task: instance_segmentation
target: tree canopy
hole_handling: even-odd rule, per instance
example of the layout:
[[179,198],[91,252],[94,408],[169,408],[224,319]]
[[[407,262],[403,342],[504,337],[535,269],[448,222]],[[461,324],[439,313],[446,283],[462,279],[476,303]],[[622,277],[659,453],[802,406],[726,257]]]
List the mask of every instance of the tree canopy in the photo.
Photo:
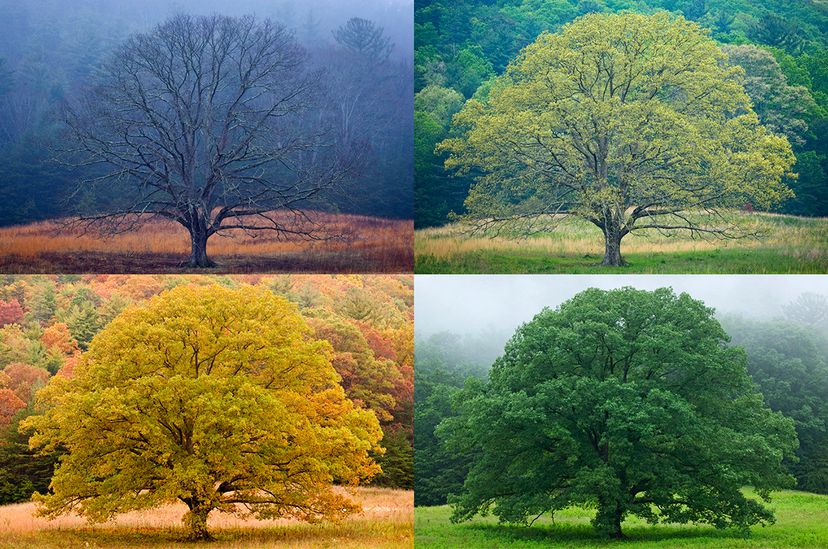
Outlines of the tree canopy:
[[75,510],[93,521],[104,521],[119,513],[181,500],[190,509],[185,519],[193,538],[207,538],[206,519],[211,510],[263,518],[295,517],[304,520],[339,519],[359,509],[357,505],[331,488],[333,482],[354,486],[381,471],[369,454],[380,449],[381,429],[374,413],[358,407],[347,398],[331,362],[331,344],[315,338],[293,304],[261,287],[226,288],[208,285],[177,287],[123,313],[95,337],[70,378],[57,375],[39,395],[46,413],[26,419],[23,427],[34,431],[30,444],[47,452],[60,448],[68,451],[56,466],[50,493],[36,496],[40,513],[49,517]]
[[743,70],[727,65],[725,55],[698,24],[662,13],[651,16],[628,14],[592,14],[581,17],[556,34],[544,33],[521,53],[483,98],[469,100],[453,120],[461,135],[442,142],[437,150],[450,153],[445,165],[463,174],[480,173],[466,200],[467,220],[483,228],[508,222],[523,233],[550,229],[567,214],[585,218],[602,230],[606,242],[604,265],[622,265],[621,241],[627,234],[650,229],[669,231],[685,229],[696,235],[739,236],[738,230],[722,216],[714,217],[716,225],[701,222],[696,214],[750,203],[766,208],[792,195],[784,181],[796,159],[786,138],[773,134],[759,122],[741,82]]
[[451,497],[455,520],[466,520],[478,513],[494,512],[503,522],[528,523],[536,516],[578,504],[598,508],[593,523],[598,530],[613,537],[622,537],[621,522],[632,514],[653,522],[706,522],[720,528],[773,522],[773,512],[741,491],[744,486],[754,486],[760,498],[767,501],[771,490],[792,486],[793,480],[781,463],[792,456],[798,442],[792,421],[765,405],[747,373],[745,351],[726,345],[728,337],[710,309],[686,294],[676,295],[669,288],[647,291],[628,288],[606,291],[589,288],[554,310],[546,309],[519,329],[491,370],[488,384],[469,387],[460,399],[460,416],[445,420],[437,430],[455,451],[475,456],[461,492]]
[[[751,86],[749,81],[747,90],[763,123],[773,132],[781,130],[783,135],[797,134],[791,142],[798,159],[794,170],[800,177],[785,182],[797,195],[774,207],[775,211],[800,215],[828,216],[828,163],[825,153],[828,104],[828,72],[824,70],[828,35],[828,15],[818,2],[803,2],[732,0],[490,0],[484,3],[471,0],[420,0],[415,5],[415,80],[417,93],[432,85],[462,93],[466,99],[485,95],[487,89],[515,58],[543,32],[558,32],[566,24],[585,14],[637,13],[650,15],[664,10],[676,16],[681,15],[706,29],[717,43],[749,46],[748,57],[730,60],[737,65],[744,59],[749,80],[752,67],[763,69],[755,83],[775,85],[773,89]],[[422,168],[417,175],[416,223],[419,228],[451,222],[450,212],[466,213],[464,201],[474,180],[473,174],[462,176],[443,167],[444,154],[420,148],[415,151],[415,160]],[[765,64],[767,53],[774,57],[787,82],[781,88],[772,68]],[[808,95],[817,103],[816,108],[803,112],[801,108],[809,102]],[[440,131],[438,141],[454,135],[447,126]],[[429,120],[419,117],[416,122],[418,132]],[[468,75],[475,75],[480,85],[469,85]],[[427,108],[417,107],[417,114],[432,114]],[[801,134],[804,122],[808,129]],[[468,52],[474,52],[474,63]]]

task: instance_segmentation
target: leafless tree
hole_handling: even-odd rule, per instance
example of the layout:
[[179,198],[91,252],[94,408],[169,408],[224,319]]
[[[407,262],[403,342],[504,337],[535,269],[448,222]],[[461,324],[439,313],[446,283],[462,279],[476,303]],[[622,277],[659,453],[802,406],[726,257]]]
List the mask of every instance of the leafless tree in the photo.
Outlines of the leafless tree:
[[[102,69],[96,83],[79,106],[67,109],[67,122],[74,144],[67,156],[94,175],[82,180],[80,190],[94,194],[101,185],[117,185],[118,195],[129,198],[125,206],[82,214],[79,223],[115,233],[133,229],[152,217],[166,218],[185,226],[192,240],[190,266],[203,267],[213,265],[206,253],[209,237],[236,229],[250,232],[271,231],[281,237],[293,235],[316,239],[317,234],[307,223],[295,224],[284,220],[302,218],[301,204],[351,177],[360,162],[359,148],[336,139],[312,117],[321,96],[321,73],[308,70],[307,55],[286,28],[269,20],[220,16],[198,17],[179,15],[161,24],[150,32],[129,38]],[[291,212],[293,216],[275,215],[279,210]]]

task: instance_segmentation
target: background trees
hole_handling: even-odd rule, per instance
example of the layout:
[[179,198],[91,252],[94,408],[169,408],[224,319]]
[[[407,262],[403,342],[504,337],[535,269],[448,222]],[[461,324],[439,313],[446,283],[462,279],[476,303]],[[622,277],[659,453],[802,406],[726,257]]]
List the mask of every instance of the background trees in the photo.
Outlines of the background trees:
[[739,233],[720,215],[712,225],[700,222],[693,214],[753,203],[765,208],[791,195],[783,182],[795,160],[786,138],[774,135],[760,124],[734,70],[725,66],[725,56],[695,24],[665,15],[587,15],[566,26],[560,34],[541,34],[494,83],[485,100],[470,99],[453,121],[460,134],[439,144],[438,150],[450,153],[445,165],[463,174],[480,173],[466,200],[467,219],[483,227],[509,223],[508,229],[529,232],[548,230],[565,214],[587,219],[602,230],[605,241],[604,265],[622,265],[621,240],[632,232],[650,229],[669,231],[684,229],[699,235],[734,237]]
[[[695,1],[647,0],[632,2],[625,0],[497,0],[489,2],[426,0],[417,2],[415,14],[416,39],[415,68],[417,91],[434,84],[462,92],[467,100],[475,94],[486,94],[490,79],[471,93],[464,93],[465,83],[455,78],[460,72],[451,68],[462,63],[461,54],[468,47],[478,46],[480,57],[490,63],[495,75],[501,75],[510,61],[543,31],[556,32],[566,23],[585,13],[611,13],[626,10],[649,14],[662,10],[683,15],[711,31],[714,40],[727,44],[752,44],[774,56],[790,86],[804,86],[817,102],[817,108],[803,116],[797,106],[789,114],[791,122],[805,121],[809,128],[802,144],[793,143],[798,162],[793,171],[799,174],[798,180],[786,182],[800,196],[784,202],[777,210],[802,215],[828,215],[828,181],[826,174],[826,103],[824,59],[828,39],[826,13],[814,4],[782,2],[761,3],[720,0]],[[460,214],[466,211],[463,201],[472,182],[470,177],[448,178],[448,174],[441,166],[441,155],[423,147],[416,150],[416,162],[421,166],[430,165],[427,180],[429,187],[421,187],[422,178],[418,172],[417,223],[419,227],[447,223],[450,210]],[[418,128],[427,121],[417,117]],[[776,40],[787,35],[792,39]]]
[[211,510],[263,518],[292,517],[308,520],[339,518],[358,509],[352,502],[330,490],[332,481],[355,485],[380,471],[369,455],[382,436],[375,414],[348,401],[330,362],[330,344],[314,339],[293,305],[263,288],[230,289],[209,286],[180,286],[149,301],[146,305],[128,309],[101,332],[70,378],[56,376],[40,394],[46,413],[26,419],[25,428],[34,430],[32,444],[49,452],[62,447],[68,451],[54,471],[50,493],[38,497],[43,515],[53,516],[74,511],[101,522],[119,513],[180,500],[190,508],[185,520],[193,539],[208,539],[206,520]]

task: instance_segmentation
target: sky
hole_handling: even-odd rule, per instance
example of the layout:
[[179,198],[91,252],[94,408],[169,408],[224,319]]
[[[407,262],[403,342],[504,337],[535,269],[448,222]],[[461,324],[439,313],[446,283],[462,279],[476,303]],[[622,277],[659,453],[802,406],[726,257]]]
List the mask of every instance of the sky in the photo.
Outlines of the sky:
[[472,334],[489,331],[510,334],[522,323],[530,320],[545,306],[553,308],[582,290],[592,287],[607,289],[629,286],[650,290],[670,285],[677,293],[684,292],[714,308],[721,314],[737,314],[752,318],[772,318],[781,314],[780,307],[805,292],[828,295],[828,276],[810,275],[786,276],[782,275],[579,275],[417,275],[415,282],[415,331],[419,337],[427,337],[432,334],[447,331],[459,334]]

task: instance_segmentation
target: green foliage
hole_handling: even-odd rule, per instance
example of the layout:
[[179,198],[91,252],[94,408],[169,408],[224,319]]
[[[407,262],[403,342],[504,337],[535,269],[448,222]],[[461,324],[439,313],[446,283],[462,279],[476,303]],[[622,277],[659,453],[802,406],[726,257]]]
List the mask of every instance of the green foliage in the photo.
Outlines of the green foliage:
[[372,483],[376,485],[410,489],[414,488],[414,450],[405,429],[387,429],[381,442],[385,450],[384,454],[376,457],[377,462],[382,469],[382,473],[377,476]]
[[828,364],[825,360],[825,354],[828,349],[828,334],[819,332],[815,329],[820,320],[813,324],[805,323],[798,325],[790,321],[754,322],[742,319],[730,319],[726,324],[728,332],[733,338],[733,344],[744,347],[748,356],[748,371],[770,408],[794,420],[800,444],[796,454],[798,459],[787,464],[797,479],[797,489],[828,494],[828,378]]
[[497,334],[487,333],[479,337],[461,338],[453,334],[441,333],[419,341],[416,346],[414,435],[415,439],[414,480],[415,486],[415,505],[438,505],[445,504],[450,493],[459,491],[471,465],[472,456],[449,449],[437,435],[436,428],[444,419],[458,415],[454,400],[459,395],[467,377],[477,380],[485,378],[489,366],[502,349],[496,343],[504,339]]
[[67,314],[66,322],[73,338],[77,341],[79,346],[82,350],[86,350],[94,337],[101,328],[103,324],[98,314],[96,307],[92,302],[84,300],[84,301],[73,304]]
[[35,492],[44,493],[48,490],[54,467],[60,453],[52,453],[40,456],[36,451],[30,449],[28,443],[28,436],[18,430],[20,421],[32,415],[33,411],[31,406],[22,411],[6,429],[0,442],[0,505],[28,501]]
[[[797,444],[793,421],[766,407],[747,374],[745,352],[725,345],[728,336],[704,304],[665,288],[651,292],[627,288],[613,291],[586,290],[554,310],[547,309],[519,329],[493,367],[488,385],[468,387],[459,399],[461,415],[443,421],[437,431],[447,437],[452,450],[476,456],[461,493],[453,497],[454,520],[467,520],[478,513],[493,512],[503,522],[526,524],[535,516],[577,505],[598,509],[592,524],[602,534],[620,538],[622,520],[633,515],[651,522],[708,523],[718,528],[733,527],[745,530],[751,525],[773,522],[773,513],[760,502],[769,500],[770,491],[792,486],[793,480],[782,465],[782,459],[792,457]],[[759,499],[744,496],[742,486],[754,486]]]

